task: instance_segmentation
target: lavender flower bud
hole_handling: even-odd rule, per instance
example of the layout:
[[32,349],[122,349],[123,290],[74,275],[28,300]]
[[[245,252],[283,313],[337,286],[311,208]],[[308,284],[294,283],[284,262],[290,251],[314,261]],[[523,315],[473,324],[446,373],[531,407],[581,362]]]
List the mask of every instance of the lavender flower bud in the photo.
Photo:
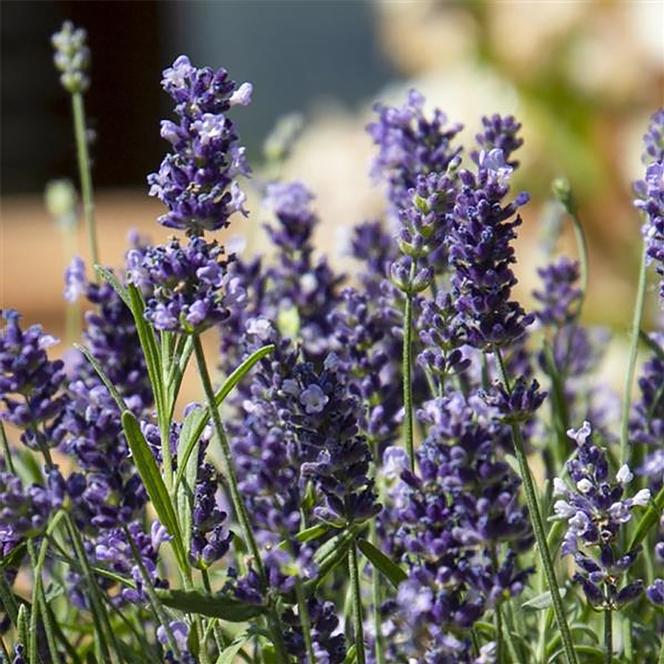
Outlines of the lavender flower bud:
[[52,36],[51,41],[55,50],[54,59],[55,66],[61,73],[61,85],[72,94],[86,92],[90,82],[87,74],[90,64],[90,52],[86,44],[86,31],[80,28],[75,28],[71,22],[65,21],[62,26],[61,30]]

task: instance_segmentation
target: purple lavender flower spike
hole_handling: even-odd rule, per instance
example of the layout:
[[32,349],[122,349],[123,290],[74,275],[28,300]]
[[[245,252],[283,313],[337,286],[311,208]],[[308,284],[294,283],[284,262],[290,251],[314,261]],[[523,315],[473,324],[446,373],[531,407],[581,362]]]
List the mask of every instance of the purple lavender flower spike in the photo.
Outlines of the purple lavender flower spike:
[[221,508],[217,495],[219,487],[219,482],[215,469],[208,463],[201,463],[199,467],[194,498],[193,515],[193,529],[191,537],[191,543],[190,556],[194,564],[201,569],[205,569],[225,555],[229,548],[232,536],[228,528],[227,515]]
[[658,577],[646,590],[646,594],[650,602],[657,606],[664,607],[664,579]]
[[[189,628],[187,624],[180,620],[174,620],[169,623],[170,631],[180,652],[180,656],[176,659],[175,654],[169,648],[166,652],[164,661],[170,664],[195,664],[196,660],[189,650],[189,645],[188,641],[189,633]],[[161,624],[156,631],[157,640],[164,646],[168,646],[168,638],[165,627]]]
[[61,391],[65,381],[64,363],[60,360],[49,361],[45,350],[58,342],[55,338],[44,333],[40,325],[34,325],[25,330],[20,327],[20,315],[14,310],[6,310],[1,312],[6,324],[0,331],[0,401],[6,406],[0,414],[0,419],[10,422],[22,430],[21,441],[30,448],[36,450],[58,446],[64,434],[61,425],[62,413],[68,399]]
[[574,321],[582,295],[580,288],[576,285],[579,279],[579,263],[562,256],[559,260],[543,268],[538,269],[538,274],[542,280],[542,288],[533,292],[534,297],[542,304],[542,308],[536,312],[537,318],[545,325],[561,328]]
[[229,259],[224,257],[224,248],[216,242],[207,242],[201,237],[192,237],[184,247],[177,238],[172,238],[168,244],[150,247],[144,251],[131,251],[128,255],[128,276],[130,281],[140,288],[146,289],[153,294],[147,301],[144,317],[160,330],[192,333],[199,332],[212,325],[226,320],[230,315],[230,309],[244,304],[246,295],[238,280],[228,272]]
[[648,259],[655,264],[657,272],[660,276],[660,298],[664,304],[664,138],[664,109],[660,109],[652,117],[648,132],[644,137],[646,149],[643,156],[646,166],[645,179],[634,183],[634,190],[638,197],[633,204],[645,214],[645,222],[642,230],[645,240],[645,246]]
[[[662,389],[664,382],[664,360],[660,354],[654,352],[644,364],[638,382],[641,395],[640,400],[635,404],[630,422],[630,439],[633,443],[649,445],[653,447],[653,454],[657,455],[661,450],[656,449],[664,439],[664,393]],[[664,352],[664,333],[654,333],[649,336],[653,343]],[[647,474],[655,476],[656,473],[648,472]],[[648,466],[648,459],[644,464]]]
[[372,167],[373,176],[383,178],[388,184],[388,198],[396,208],[404,207],[409,197],[408,191],[416,187],[418,176],[445,172],[451,160],[460,152],[462,148],[452,148],[451,142],[463,126],[458,124],[448,125],[446,115],[438,109],[434,110],[430,120],[424,114],[424,96],[412,89],[401,109],[377,104],[374,109],[378,115],[378,120],[368,125],[367,130],[380,151]]
[[547,395],[545,391],[540,391],[538,381],[534,379],[529,383],[520,376],[514,383],[509,393],[502,382],[496,383],[491,391],[483,395],[488,404],[496,408],[504,422],[524,422],[532,418],[535,412],[543,402]]
[[249,175],[249,170],[233,124],[226,114],[232,106],[250,104],[252,88],[248,82],[237,87],[224,69],[194,68],[186,56],[180,56],[163,74],[162,85],[176,103],[175,110],[180,119],[178,124],[167,120],[162,123],[161,136],[173,145],[173,152],[165,157],[158,172],[148,176],[150,195],[158,197],[170,210],[158,220],[167,227],[184,230],[190,235],[200,235],[205,231],[217,230],[228,226],[230,217],[236,210],[246,214],[242,206],[244,198],[239,192],[235,178],[238,174]]
[[502,150],[506,163],[515,170],[520,163],[515,160],[509,160],[513,153],[523,144],[523,139],[517,136],[521,128],[521,124],[511,115],[505,116],[495,115],[482,117],[482,132],[476,135],[477,142],[481,149],[480,151],[472,151],[471,156],[475,163],[479,163],[481,151],[488,152],[495,149]]
[[[168,588],[168,582],[161,578],[157,567],[159,550],[162,543],[168,541],[169,537],[163,526],[157,522],[153,522],[148,534],[137,520],[127,524],[127,531],[123,528],[111,528],[100,531],[97,535],[85,541],[86,552],[91,563],[103,569],[107,569],[119,575],[131,577],[136,587],[123,587],[120,592],[114,595],[112,600],[117,606],[125,603],[145,605],[148,600],[144,584],[144,578],[134,556],[128,534],[139,554],[144,567],[153,585],[158,588]],[[89,608],[87,595],[84,590],[84,581],[74,570],[68,574],[69,592],[72,603],[79,608]],[[113,581],[104,576],[97,576],[98,582],[101,588],[108,591],[115,585]]]
[[647,131],[643,138],[645,149],[642,158],[645,163],[658,162],[664,161],[664,108],[660,108],[651,116],[649,126]]
[[522,337],[534,317],[526,314],[517,302],[510,300],[511,290],[517,280],[510,266],[515,260],[512,242],[516,237],[516,228],[522,223],[519,215],[512,219],[518,208],[528,200],[527,194],[520,194],[511,202],[503,205],[503,200],[509,191],[508,179],[512,170],[500,149],[480,153],[478,169],[476,175],[466,170],[459,172],[462,186],[456,201],[449,239],[450,260],[454,268],[452,279],[452,294],[458,314],[459,323],[464,331],[468,344],[487,351],[512,343]]
[[[47,525],[51,514],[59,509],[63,505],[62,477],[57,469],[51,468],[47,473],[46,485],[35,484],[25,487],[20,479],[10,472],[0,471],[0,555],[5,556],[24,538],[34,537],[41,534]],[[0,463],[4,466],[4,461],[0,458]]]
[[588,600],[594,607],[615,610],[640,595],[643,585],[639,579],[618,588],[637,558],[640,549],[619,553],[619,537],[624,524],[631,520],[633,510],[638,507],[646,507],[650,499],[650,490],[642,489],[630,498],[625,497],[626,487],[633,479],[633,474],[627,465],[623,465],[617,472],[612,482],[609,477],[609,467],[606,451],[592,443],[592,427],[587,420],[579,430],[571,430],[567,433],[577,444],[577,454],[566,464],[574,489],[558,478],[554,479],[554,496],[558,498],[554,506],[555,518],[567,521],[568,528],[562,542],[562,555],[573,555],[578,569],[574,579],[580,583]]
[[[417,415],[427,428],[428,435],[417,454],[419,473],[412,473],[402,457],[391,452],[396,468],[403,467],[399,481],[389,488],[390,503],[380,518],[390,517],[396,526],[391,547],[393,556],[399,556],[409,565],[409,577],[399,587],[393,621],[398,625],[400,638],[392,639],[406,655],[419,661],[472,662],[470,642],[450,637],[469,627],[504,596],[515,596],[520,593],[530,571],[517,568],[516,553],[531,546],[532,536],[525,510],[519,504],[519,479],[509,466],[497,456],[495,441],[503,426],[496,421],[493,413],[476,393],[466,397],[456,392],[428,403]],[[496,559],[494,555],[499,546],[506,549],[505,557]]]
[[382,307],[375,307],[368,296],[348,287],[342,291],[339,304],[328,318],[334,331],[332,347],[344,365],[344,372],[349,378],[353,391],[360,395],[366,415],[360,425],[372,444],[380,447],[394,440],[398,435],[397,412],[401,409],[399,379],[399,349],[394,347],[395,341],[390,332],[390,327],[394,322],[391,316],[386,316]]

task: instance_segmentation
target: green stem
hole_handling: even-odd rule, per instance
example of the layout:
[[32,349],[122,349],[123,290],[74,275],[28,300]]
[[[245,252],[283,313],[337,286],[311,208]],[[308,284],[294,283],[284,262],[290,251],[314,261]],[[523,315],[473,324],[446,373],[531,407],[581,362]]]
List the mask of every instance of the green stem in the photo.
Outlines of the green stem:
[[120,652],[115,635],[100,597],[100,591],[86,555],[85,550],[81,536],[76,526],[68,513],[64,512],[64,518],[73,546],[84,576],[89,592],[93,619],[98,637],[98,643],[101,654],[104,661],[115,662],[118,658],[116,654],[111,657],[106,641],[108,637],[115,649],[115,654]]
[[[381,598],[381,577],[375,569],[372,572],[372,599],[374,618],[375,644],[375,658],[376,664],[385,664],[385,660],[382,631],[382,623],[380,614]],[[370,540],[372,544],[377,545],[376,519],[372,519],[370,523]]]
[[47,540],[44,538],[41,545],[39,555],[42,564],[40,565],[37,556],[35,552],[33,540],[29,539],[27,545],[34,572],[30,618],[29,637],[29,643],[27,648],[28,654],[28,659],[31,664],[41,661],[38,646],[38,622],[40,605],[38,600],[41,589],[41,571],[45,557],[42,553],[47,544]]
[[[513,637],[512,633],[514,629],[514,616],[509,601],[506,606],[507,609],[504,630],[505,642],[512,662],[516,664],[521,664],[523,660],[519,649],[518,649]],[[525,633],[525,627],[522,632],[520,629],[518,633]]]
[[645,298],[647,267],[647,256],[644,248],[642,253],[637,290],[630,337],[630,348],[628,364],[624,385],[623,404],[621,421],[620,440],[621,464],[627,463],[629,459],[629,419],[632,395],[632,389],[636,367],[640,325],[643,314]]
[[496,633],[495,639],[496,647],[496,663],[501,664],[502,660],[502,644],[503,636],[502,632],[503,628],[502,623],[502,617],[499,603],[497,603],[495,607],[494,616],[494,622]]
[[658,664],[664,664],[664,635],[661,640],[659,657],[658,658]]
[[13,462],[11,451],[6,434],[3,423],[0,421],[0,439],[2,444],[2,448],[5,456],[5,461],[7,464],[8,469],[12,474],[16,474],[15,468]]
[[[533,528],[548,587],[551,594],[556,620],[560,631],[566,658],[569,664],[578,664],[569,627],[566,620],[564,608],[558,586],[554,567],[547,541],[546,532],[540,510],[537,495],[524,448],[524,444],[521,432],[517,423],[511,424],[513,442],[523,484],[530,518]],[[511,391],[510,385],[500,351],[496,348],[495,352],[500,372],[507,391]]]
[[224,474],[227,481],[234,510],[241,528],[243,537],[254,560],[259,574],[264,584],[265,580],[265,573],[259,549],[254,537],[245,506],[240,493],[234,466],[232,453],[217,407],[200,337],[197,334],[194,338],[194,349],[202,384],[208,405],[208,409],[212,419],[222,452],[221,460]]
[[82,93],[72,93],[72,105],[74,124],[74,128],[77,151],[79,174],[85,221],[91,258],[94,266],[99,264],[99,257],[97,243],[92,182],[89,153],[86,132],[84,104]]
[[613,647],[612,640],[612,612],[607,609],[604,612],[604,644],[605,648],[604,653],[604,664],[611,664]]
[[313,648],[310,619],[307,605],[302,586],[301,580],[297,578],[295,587],[298,606],[298,610],[306,652],[309,664],[315,664],[316,660]]
[[573,210],[570,215],[572,220],[579,256],[581,289],[581,293],[576,314],[577,318],[580,314],[587,294],[588,282],[588,249],[587,240],[580,220],[577,213]]
[[[213,618],[211,621],[214,638],[219,652],[222,652],[225,646],[225,639],[220,625],[217,619]],[[201,573],[204,588],[209,595],[212,595],[212,588],[208,571],[202,568]]]
[[128,542],[129,542],[133,557],[137,564],[145,589],[151,607],[157,619],[164,628],[169,647],[177,657],[181,655],[179,648],[172,631],[168,617],[156,594],[151,580],[133,538],[127,526],[123,524],[123,529]]
[[402,364],[403,387],[404,421],[403,429],[404,433],[405,446],[410,462],[411,472],[415,469],[414,443],[413,434],[412,378],[412,296],[409,292],[405,294]]
[[356,543],[354,541],[349,549],[349,572],[351,581],[354,627],[354,636],[355,640],[357,664],[365,664],[366,660],[365,655],[363,625],[363,617],[361,593],[358,562],[357,549]]
[[[232,504],[240,526],[246,544],[255,562],[256,568],[263,588],[267,589],[267,581],[263,564],[258,546],[254,537],[248,515],[240,493],[234,466],[232,452],[220,417],[200,338],[197,333],[194,337],[194,351],[208,407],[222,451],[221,463],[224,474],[228,484]],[[282,636],[283,632],[281,628],[278,614],[273,607],[268,616],[278,661],[287,663],[288,659]]]

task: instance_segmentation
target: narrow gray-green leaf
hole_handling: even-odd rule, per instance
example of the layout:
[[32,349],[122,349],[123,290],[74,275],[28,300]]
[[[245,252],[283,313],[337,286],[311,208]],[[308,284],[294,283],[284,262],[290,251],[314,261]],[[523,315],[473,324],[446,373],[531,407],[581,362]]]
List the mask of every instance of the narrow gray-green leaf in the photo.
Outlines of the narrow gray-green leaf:
[[144,304],[142,295],[135,285],[129,284],[126,289],[129,300],[129,306],[133,316],[137,332],[145,358],[150,380],[158,410],[163,407],[163,403],[165,392],[161,372],[161,356],[154,332],[147,322],[144,317]]
[[158,589],[156,593],[162,603],[172,608],[188,613],[198,614],[221,619],[230,622],[244,622],[261,615],[266,612],[266,607],[243,602],[234,598],[221,595],[210,595],[195,591],[173,590],[162,590]]
[[[230,393],[257,362],[273,351],[275,346],[271,344],[258,349],[247,358],[231,373],[215,395],[215,402],[218,408]],[[178,453],[179,465],[174,484],[174,490],[177,490],[186,469],[186,465],[195,445],[200,438],[210,417],[209,410],[205,408],[194,412],[196,412],[195,422],[192,422],[191,433],[183,448],[179,447]]]
[[343,661],[343,664],[354,664],[357,662],[357,658],[356,645],[352,644],[348,650],[347,649],[346,655]]
[[130,411],[124,411],[122,415],[122,426],[130,448],[134,462],[160,520],[172,537],[172,544],[178,562],[184,571],[187,567],[186,556],[174,509],[160,472],[153,455],[140,429],[139,423]]
[[664,360],[664,349],[644,331],[640,329],[639,334],[640,340],[658,357],[662,360]]
[[[177,502],[178,515],[184,537],[185,549],[188,555],[190,549],[190,535],[192,531],[192,524],[193,502],[198,469],[198,463],[200,436],[195,437],[194,430],[198,423],[201,412],[197,409],[191,411],[184,420],[178,441],[178,458],[184,459],[184,480],[177,485],[175,491]],[[190,440],[195,441],[188,456],[179,451],[188,446]]]
[[299,532],[295,535],[295,539],[299,542],[304,543],[321,537],[330,531],[330,526],[326,524],[318,524]]
[[85,356],[85,357],[92,366],[104,384],[115,401],[120,411],[128,410],[128,409],[122,397],[108,377],[100,364],[87,347],[81,344],[73,343],[74,347]]
[[304,587],[305,595],[310,596],[316,589],[335,568],[346,563],[349,548],[355,535],[350,532],[346,532],[331,539],[320,547],[313,556],[318,568],[318,573],[316,577],[305,582]]
[[[552,596],[550,591],[546,591],[521,604],[521,608],[533,610],[542,610],[547,609],[553,606]],[[561,598],[564,598],[566,592],[566,588],[560,588],[559,590]]]
[[[574,651],[578,654],[584,656],[582,661],[585,663],[594,661],[599,662],[604,662],[604,651],[595,647],[587,645],[574,645]],[[548,661],[552,664],[557,661],[562,661],[562,657],[565,653],[564,649],[560,649],[550,657]]]
[[130,307],[130,302],[126,287],[122,284],[112,270],[102,265],[96,264],[94,268],[98,275],[111,286],[126,304]]
[[250,635],[243,634],[221,652],[216,660],[216,664],[232,664],[237,661],[236,658],[238,654],[250,639]]
[[377,570],[381,572],[392,584],[396,589],[401,582],[407,579],[407,574],[395,563],[387,556],[367,540],[360,538],[358,541],[358,546],[360,550],[367,558]]

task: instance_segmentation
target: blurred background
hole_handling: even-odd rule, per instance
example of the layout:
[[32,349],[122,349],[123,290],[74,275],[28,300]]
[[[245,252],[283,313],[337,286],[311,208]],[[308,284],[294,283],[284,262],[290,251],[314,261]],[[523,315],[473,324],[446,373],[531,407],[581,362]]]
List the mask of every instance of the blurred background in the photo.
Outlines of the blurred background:
[[[317,195],[321,246],[337,260],[343,252],[343,237],[354,223],[383,214],[383,200],[368,175],[373,150],[365,129],[375,99],[400,104],[411,86],[423,91],[429,105],[443,108],[451,120],[464,122],[466,139],[472,140],[483,113],[513,113],[523,122],[524,145],[516,188],[531,191],[532,201],[525,209],[519,252],[522,295],[527,302],[548,229],[561,218],[549,199],[552,178],[563,175],[571,181],[590,240],[591,289],[585,317],[623,332],[630,318],[639,252],[639,219],[631,204],[631,181],[641,176],[640,143],[650,114],[664,103],[664,1],[492,2],[438,0],[384,1],[219,0],[215,2],[37,2],[1,1],[1,230],[0,305],[21,309],[28,323],[38,321],[55,334],[63,334],[62,274],[73,250],[87,256],[81,228],[77,250],[67,245],[43,205],[43,190],[49,179],[67,177],[76,181],[76,163],[69,105],[51,61],[49,37],[66,18],[87,29],[92,53],[92,88],[85,97],[89,121],[96,137],[92,150],[102,260],[119,265],[132,227],[158,241],[169,233],[155,223],[161,204],[147,197],[146,173],[156,170],[168,146],[159,137],[159,119],[170,116],[169,101],[159,86],[161,71],[183,52],[197,65],[225,66],[236,80],[254,82],[253,105],[233,113],[257,175],[261,178],[262,144],[280,117],[297,111],[303,115],[303,132],[280,174],[304,181]],[[259,246],[261,211],[253,202],[250,220],[238,219],[231,232],[249,237],[251,250]],[[565,232],[557,249],[575,252],[570,233]]]

